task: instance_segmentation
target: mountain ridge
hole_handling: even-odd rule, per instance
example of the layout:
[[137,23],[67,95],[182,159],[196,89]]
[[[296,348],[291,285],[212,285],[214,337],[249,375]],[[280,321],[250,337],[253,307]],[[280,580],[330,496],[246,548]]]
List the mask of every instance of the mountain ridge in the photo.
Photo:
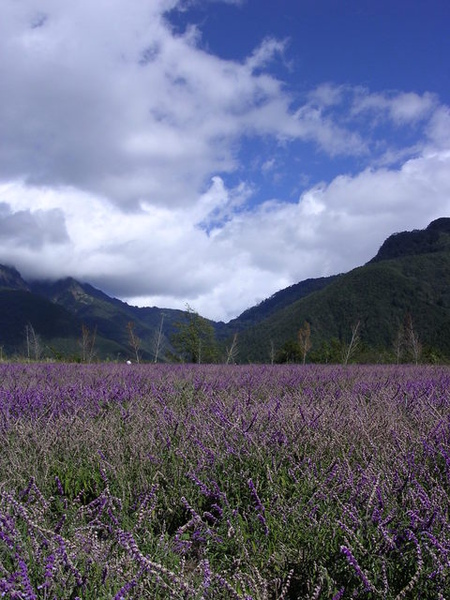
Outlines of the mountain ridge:
[[[450,344],[443,341],[443,333],[450,329],[450,218],[442,217],[431,222],[425,229],[394,233],[383,242],[375,256],[364,265],[343,274],[307,279],[279,291],[255,306],[249,308],[227,323],[210,321],[220,345],[224,348],[235,335],[239,337],[239,361],[268,361],[269,347],[280,348],[295,337],[303,322],[310,323],[316,354],[318,347],[334,339],[344,343],[352,322],[362,322],[361,337],[366,345],[387,349],[393,342],[393,333],[399,326],[406,313],[412,314],[425,343],[450,356]],[[142,359],[151,360],[155,357],[155,339],[158,332],[164,349],[173,356],[171,341],[177,323],[185,317],[186,311],[153,307],[134,307],[116,298],[112,298],[90,284],[68,277],[54,281],[25,281],[15,267],[0,264],[0,302],[2,309],[0,316],[0,343],[11,352],[23,350],[23,329],[31,321],[38,334],[75,356],[79,349],[76,334],[84,326],[96,333],[100,359],[124,358],[130,354],[127,327],[131,322],[142,342]],[[65,324],[57,337],[54,325],[59,322]],[[39,312],[47,315],[48,327],[43,318],[38,318]],[[441,334],[433,328],[433,319],[439,326]],[[22,307],[20,316],[13,303]]]
[[429,354],[450,356],[450,225],[450,219],[442,218],[432,222],[425,230],[417,230],[390,235],[371,261],[342,275],[323,289],[293,303],[289,306],[265,320],[261,325],[247,330],[242,334],[244,347],[253,349],[244,357],[248,360],[267,360],[271,343],[275,339],[281,344],[293,339],[304,321],[309,322],[316,347],[330,344],[330,340],[337,346],[345,346],[350,336],[352,324],[360,323],[362,343],[378,350],[372,354],[372,359],[377,360],[393,346],[395,337],[406,317],[412,319]]

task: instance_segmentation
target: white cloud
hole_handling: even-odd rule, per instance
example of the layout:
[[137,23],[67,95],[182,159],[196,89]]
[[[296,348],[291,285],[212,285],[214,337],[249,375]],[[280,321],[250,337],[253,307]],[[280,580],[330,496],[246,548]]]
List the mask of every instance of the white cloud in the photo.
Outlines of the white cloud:
[[427,129],[427,133],[430,143],[430,150],[432,153],[434,148],[441,150],[448,150],[450,145],[450,108],[447,106],[439,106],[431,117]]
[[388,119],[393,123],[400,126],[417,122],[429,117],[439,101],[432,93],[425,93],[421,95],[411,92],[370,93],[369,91],[363,88],[357,88],[357,94],[354,101],[353,108],[354,114],[368,113],[373,115],[375,119]]
[[331,82],[321,84],[315,89],[308,94],[309,103],[314,106],[325,107],[332,107],[341,104],[344,96],[345,86],[332,84]]
[[259,47],[255,49],[251,56],[245,61],[245,65],[252,71],[263,68],[274,59],[275,55],[283,55],[286,46],[286,42],[271,38],[265,38]]
[[13,211],[8,203],[0,203],[0,239],[2,244],[9,246],[18,246],[36,251],[47,245],[58,245],[68,242],[68,237],[65,225],[64,214],[60,209],[42,210],[25,210]]
[[[386,236],[395,231],[425,226],[435,217],[450,214],[450,112],[434,95],[394,92],[372,94],[365,88],[324,84],[300,99],[287,91],[285,84],[265,70],[272,60],[287,51],[285,43],[269,38],[241,61],[225,61],[204,51],[199,40],[200,32],[192,26],[182,35],[175,35],[164,15],[179,4],[176,0],[109,0],[62,3],[58,0],[2,0],[0,12],[0,261],[15,265],[26,277],[57,277],[71,275],[134,303],[183,308],[186,301],[207,317],[228,319],[283,287],[302,279],[345,271],[370,259]],[[307,189],[295,203],[280,195],[267,194],[253,182],[239,153],[241,139],[270,139],[286,151],[277,155],[260,153],[257,162],[264,180],[277,181],[281,171],[298,169],[297,181],[306,179],[301,156],[282,164],[291,144],[308,143],[308,153],[363,159],[360,168]],[[380,121],[391,123],[399,131],[414,125],[417,137],[395,147],[388,140],[374,136],[372,129]]]
[[450,214],[450,154],[437,153],[406,162],[400,170],[366,170],[355,176],[342,176],[307,191],[294,204],[273,200],[251,210],[241,210],[235,213],[210,235],[197,225],[212,213],[238,201],[243,190],[227,188],[221,179],[215,178],[199,204],[192,207],[171,208],[148,206],[144,211],[125,214],[102,199],[67,189],[55,191],[9,185],[0,188],[0,198],[16,208],[17,215],[32,203],[43,216],[57,209],[64,211],[67,237],[58,238],[31,252],[0,237],[0,255],[5,256],[26,275],[76,276],[132,303],[183,308],[187,301],[203,314],[212,318],[228,319],[279,289],[302,279],[341,272],[362,264],[374,256],[385,237],[396,231],[425,227],[431,219]]
[[333,154],[360,152],[361,141],[357,135],[337,126],[310,108],[290,109],[293,101],[278,80],[262,71],[267,62],[284,50],[284,42],[266,38],[244,63],[223,60],[205,52],[198,45],[198,32],[191,27],[183,36],[174,35],[164,16],[164,10],[175,7],[176,1],[145,2],[138,0],[95,3],[85,0],[70,4],[50,0],[18,2],[5,0],[0,7],[0,75],[2,98],[0,109],[0,179],[23,178],[35,185],[67,185],[105,196],[125,209],[135,209],[142,200],[155,204],[185,205],[194,203],[204,180],[216,172],[226,172],[236,168],[235,144],[242,135],[270,135],[283,139],[303,139],[317,142],[322,149]]

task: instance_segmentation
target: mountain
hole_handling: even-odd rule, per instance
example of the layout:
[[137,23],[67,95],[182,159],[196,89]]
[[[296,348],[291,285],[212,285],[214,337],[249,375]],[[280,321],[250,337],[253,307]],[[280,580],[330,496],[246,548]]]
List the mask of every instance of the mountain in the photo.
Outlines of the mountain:
[[30,334],[33,338],[33,344],[37,350],[38,339],[41,351],[45,351],[47,355],[72,354],[74,350],[73,341],[81,326],[76,317],[61,306],[56,305],[45,299],[31,293],[25,289],[14,289],[2,287],[0,291],[0,339],[1,355],[8,354],[18,354],[22,356],[30,354],[29,344]]
[[76,316],[66,309],[32,293],[29,285],[15,268],[10,266],[0,265],[0,355],[17,353],[22,356],[34,356],[44,354],[58,354],[62,349],[66,354],[73,352],[73,340],[81,326]]
[[424,230],[407,231],[391,235],[382,245],[377,254],[370,262],[371,263],[403,257],[445,251],[449,250],[450,219],[446,218],[441,218],[434,221]]
[[19,290],[28,291],[29,287],[27,283],[23,280],[19,272],[13,267],[8,266],[0,265],[0,290],[4,289],[15,290]]
[[376,256],[365,265],[340,276],[321,289],[291,303],[254,326],[240,333],[241,361],[267,361],[274,347],[279,351],[287,342],[296,340],[297,332],[306,320],[311,326],[312,355],[318,357],[332,351],[332,346],[342,346],[350,340],[353,325],[358,324],[362,348],[372,349],[368,355],[372,361],[386,356],[392,349],[406,318],[410,319],[424,348],[434,355],[450,357],[450,219],[442,218],[431,223],[426,229],[394,234],[384,242]]
[[56,305],[61,306],[76,316],[81,323],[96,335],[96,344],[100,357],[119,358],[130,358],[130,337],[129,324],[132,323],[134,332],[140,341],[140,355],[145,360],[153,360],[155,353],[155,345],[159,330],[162,324],[160,344],[160,357],[164,356],[162,350],[173,351],[170,341],[171,336],[175,330],[175,323],[182,319],[184,311],[168,309],[133,307],[124,302],[111,297],[87,283],[81,283],[71,277],[53,282],[35,282],[31,284],[31,290],[36,294],[44,297]]
[[[305,322],[310,324],[312,346],[308,358],[320,361],[338,361],[357,324],[360,340],[358,361],[392,360],[394,346],[400,332],[405,330],[405,323],[414,329],[428,358],[450,359],[450,218],[441,218],[431,223],[423,230],[396,233],[387,238],[374,258],[364,265],[344,274],[302,281],[280,291],[227,323],[207,321],[213,326],[223,357],[237,333],[238,362],[263,362],[288,359],[287,349],[295,346],[298,332]],[[133,357],[130,328],[140,341],[140,354],[145,361],[164,360],[174,353],[171,340],[177,324],[187,316],[186,311],[148,307],[135,307],[111,297],[87,283],[82,283],[72,278],[50,281],[26,282],[14,267],[0,265],[0,350],[8,354],[31,355],[38,345],[44,355],[72,359],[80,356],[83,335],[95,340],[96,358],[103,360],[124,360]]]
[[296,301],[324,288],[337,279],[340,275],[328,276],[330,277],[311,278],[295,284],[277,292],[257,305],[246,310],[239,316],[228,323],[227,326],[237,332],[241,331],[257,324]]

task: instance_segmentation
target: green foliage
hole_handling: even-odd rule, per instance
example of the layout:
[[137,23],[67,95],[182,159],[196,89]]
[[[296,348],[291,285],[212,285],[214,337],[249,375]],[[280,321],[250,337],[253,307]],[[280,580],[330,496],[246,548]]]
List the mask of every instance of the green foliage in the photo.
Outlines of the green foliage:
[[279,364],[286,363],[298,363],[302,361],[302,354],[300,346],[298,342],[294,340],[289,340],[284,343],[282,347],[277,353],[275,357],[275,362]]
[[328,364],[334,364],[342,362],[343,346],[339,340],[335,338],[331,338],[331,340],[327,341],[323,341],[316,349],[311,352],[310,357],[311,361],[315,363]]
[[201,316],[188,305],[184,320],[176,324],[177,331],[172,337],[172,342],[174,347],[178,352],[183,362],[198,363],[213,363],[217,361],[218,353],[215,337],[214,329],[210,322]]
[[[240,334],[240,361],[267,361],[268,349],[272,340],[277,353],[282,352],[284,344],[293,338],[298,330],[298,324],[306,321],[310,322],[312,348],[309,357],[309,361],[330,362],[341,362],[341,355],[337,356],[337,341],[344,346],[351,339],[351,326],[360,321],[360,348],[365,347],[373,357],[383,357],[387,352],[392,354],[396,335],[407,314],[411,314],[415,330],[422,346],[430,348],[435,356],[450,357],[450,253],[446,250],[376,262],[356,269],[340,277],[325,288],[309,295],[275,313],[265,320]],[[357,360],[359,354],[355,353],[352,360]]]
[[257,305],[244,311],[238,318],[234,319],[228,324],[229,328],[239,331],[250,327],[259,323],[275,313],[287,307],[298,300],[326,287],[340,276],[336,276],[323,277],[305,280],[288,287],[275,293],[269,298],[264,300]]
[[24,343],[26,326],[31,324],[38,335],[48,338],[63,336],[75,336],[79,329],[79,321],[63,307],[54,305],[47,300],[33,295],[26,291],[2,289],[0,293],[0,341],[10,352],[22,350]]

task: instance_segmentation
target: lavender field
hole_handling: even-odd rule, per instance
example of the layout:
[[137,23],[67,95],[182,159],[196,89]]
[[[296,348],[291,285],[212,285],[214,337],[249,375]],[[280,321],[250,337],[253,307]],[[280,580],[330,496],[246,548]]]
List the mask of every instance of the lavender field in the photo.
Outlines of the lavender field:
[[246,366],[0,364],[0,597],[15,599],[255,599],[450,599],[450,369],[441,367],[383,366]]

